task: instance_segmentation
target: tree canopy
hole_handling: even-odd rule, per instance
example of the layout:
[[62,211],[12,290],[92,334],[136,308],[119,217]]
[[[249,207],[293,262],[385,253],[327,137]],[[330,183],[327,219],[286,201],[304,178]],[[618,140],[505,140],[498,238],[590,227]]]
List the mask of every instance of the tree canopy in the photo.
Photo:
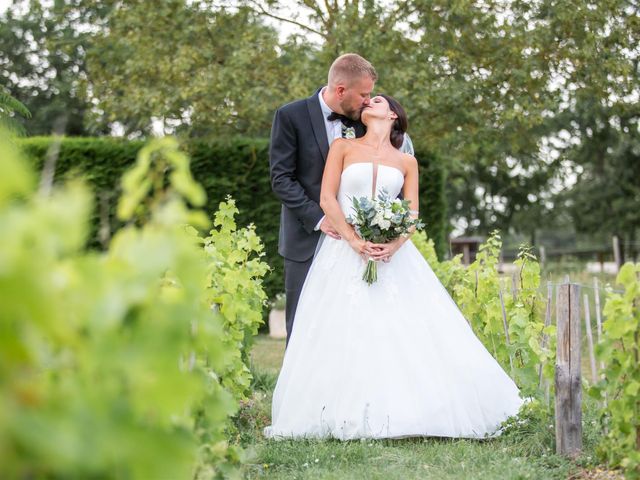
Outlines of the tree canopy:
[[[353,50],[372,61],[380,76],[375,89],[392,95],[404,105],[409,115],[411,137],[446,165],[448,173],[449,216],[469,233],[485,233],[494,228],[528,234],[535,242],[535,230],[540,224],[574,228],[587,232],[603,229],[634,241],[640,222],[634,206],[638,204],[638,61],[640,29],[637,2],[621,0],[594,3],[584,0],[487,1],[459,0],[332,0],[237,0],[229,2],[170,0],[165,2],[70,0],[45,5],[34,1],[16,0],[0,21],[0,35],[4,46],[0,56],[0,74],[10,93],[34,114],[25,125],[29,135],[51,131],[59,118],[66,118],[66,134],[103,133],[116,124],[125,135],[144,136],[158,129],[188,137],[209,138],[233,135],[268,136],[273,111],[283,103],[307,96],[325,82],[327,69],[336,56]],[[285,26],[295,29],[286,37],[281,30]]]

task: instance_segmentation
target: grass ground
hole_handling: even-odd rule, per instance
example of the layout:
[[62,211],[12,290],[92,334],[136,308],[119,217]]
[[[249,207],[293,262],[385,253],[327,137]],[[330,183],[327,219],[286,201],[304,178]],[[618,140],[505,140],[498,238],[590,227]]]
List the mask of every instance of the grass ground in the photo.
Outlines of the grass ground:
[[248,479],[397,479],[470,479],[600,479],[623,478],[619,473],[597,468],[594,451],[599,433],[594,406],[585,398],[583,453],[574,461],[554,454],[554,439],[553,420],[549,418],[535,417],[511,430],[507,435],[489,441],[433,438],[367,441],[280,441],[266,440],[262,435],[262,429],[270,423],[271,396],[284,353],[284,341],[272,339],[265,335],[259,335],[251,355],[254,378],[254,395],[243,406],[237,421],[242,443],[251,454],[244,467],[244,477]]

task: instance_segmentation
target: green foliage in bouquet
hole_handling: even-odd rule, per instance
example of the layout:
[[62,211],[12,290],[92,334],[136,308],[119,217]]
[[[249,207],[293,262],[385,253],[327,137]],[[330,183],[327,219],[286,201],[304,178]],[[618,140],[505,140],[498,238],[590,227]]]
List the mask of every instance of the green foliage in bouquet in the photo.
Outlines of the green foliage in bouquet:
[[228,444],[227,431],[230,416],[237,410],[237,392],[228,386],[233,382],[220,380],[220,372],[238,371],[239,346],[226,341],[228,324],[211,308],[210,295],[214,274],[206,252],[185,226],[189,223],[206,224],[206,217],[197,208],[205,199],[188,172],[188,162],[171,138],[151,142],[140,154],[136,167],[125,176],[118,210],[126,226],[116,233],[107,252],[85,251],[92,195],[83,183],[75,180],[45,196],[35,190],[35,177],[10,142],[0,142],[0,227],[5,234],[0,238],[0,472],[2,478],[191,478],[233,476],[244,452]]
[[632,479],[640,478],[640,285],[640,265],[628,262],[620,269],[615,282],[623,287],[623,293],[613,291],[609,288],[604,309],[603,335],[596,347],[597,358],[605,364],[602,380],[587,391],[591,396],[601,401],[606,400],[601,411],[602,422],[607,426],[608,432],[598,447],[597,451],[602,459],[612,466],[619,466],[625,468],[625,477]]
[[407,233],[413,227],[420,231],[424,227],[424,223],[411,217],[409,200],[391,199],[387,190],[383,188],[374,202],[369,197],[351,198],[353,214],[347,218],[347,222],[353,226],[361,238],[371,242],[380,244],[387,243]]

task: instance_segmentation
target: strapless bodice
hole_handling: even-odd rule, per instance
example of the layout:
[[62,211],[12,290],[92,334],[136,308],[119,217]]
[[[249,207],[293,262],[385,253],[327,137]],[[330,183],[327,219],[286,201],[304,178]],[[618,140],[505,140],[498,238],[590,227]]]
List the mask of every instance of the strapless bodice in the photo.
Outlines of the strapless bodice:
[[[338,196],[338,201],[346,217],[352,214],[352,198],[355,197],[359,198],[364,196],[370,198],[372,193],[373,175],[373,163],[369,162],[357,162],[349,165],[344,169],[341,175],[341,181]],[[404,183],[404,175],[400,169],[388,165],[378,164],[376,187],[376,197],[382,188],[386,189],[391,198],[396,198],[401,191]]]

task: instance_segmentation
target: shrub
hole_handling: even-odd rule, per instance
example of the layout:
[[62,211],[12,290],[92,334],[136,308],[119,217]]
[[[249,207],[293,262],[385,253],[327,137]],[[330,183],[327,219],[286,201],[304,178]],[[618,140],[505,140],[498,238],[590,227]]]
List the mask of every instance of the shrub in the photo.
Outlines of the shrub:
[[[211,216],[218,204],[230,195],[234,198],[240,211],[237,220],[240,225],[255,224],[256,232],[265,244],[265,261],[273,268],[263,282],[269,298],[273,298],[284,286],[283,274],[284,262],[277,252],[280,212],[280,202],[271,191],[268,154],[269,142],[265,139],[235,138],[211,142],[194,141],[183,146],[191,158],[191,170],[195,179],[203,186],[208,198],[203,210]],[[55,170],[57,179],[76,174],[82,175],[90,184],[94,193],[94,208],[91,214],[91,243],[94,248],[102,247],[99,238],[101,210],[109,228],[113,233],[123,225],[115,216],[115,200],[119,193],[119,180],[125,170],[132,165],[137,153],[145,143],[138,141],[132,141],[107,137],[91,138],[30,137],[19,142],[36,169],[42,169],[49,149],[59,149]],[[442,259],[446,248],[446,214],[444,188],[446,173],[440,161],[426,150],[419,147],[415,154],[420,163],[420,184],[421,194],[420,215],[439,255]]]

